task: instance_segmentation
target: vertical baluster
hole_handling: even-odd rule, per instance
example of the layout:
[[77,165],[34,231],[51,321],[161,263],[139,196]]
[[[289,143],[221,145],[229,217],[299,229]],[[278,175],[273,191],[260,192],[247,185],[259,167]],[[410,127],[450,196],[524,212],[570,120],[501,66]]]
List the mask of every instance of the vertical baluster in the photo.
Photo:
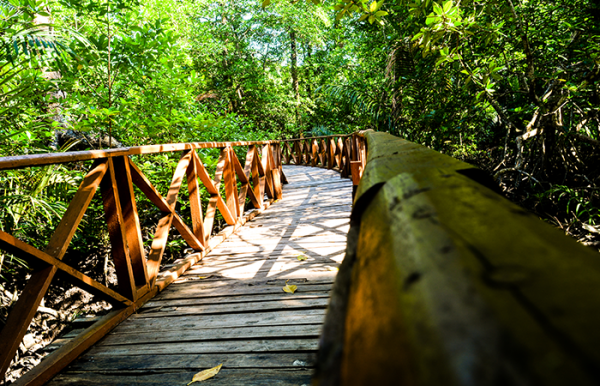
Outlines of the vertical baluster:
[[253,191],[255,196],[258,200],[260,206],[258,208],[263,209],[264,193],[263,189],[264,185],[264,171],[261,175],[262,164],[261,164],[257,146],[252,146],[250,152],[251,150],[253,154],[252,159],[252,175]]
[[304,158],[305,162],[303,164],[308,166],[309,165],[311,164],[311,150],[312,144],[311,146],[311,141],[307,139],[305,139],[303,140],[304,150]]
[[[279,171],[280,180],[281,184],[288,184],[288,181],[286,176],[283,170],[282,159],[280,155],[278,162],[277,163],[277,167]],[[281,153],[281,143],[277,143],[276,145],[277,149],[277,153],[279,156]]]
[[275,194],[273,184],[273,179],[272,166],[270,160],[271,159],[270,154],[270,145],[266,144],[263,148],[262,155],[262,160],[261,158],[263,168],[265,175],[265,192],[268,198],[272,199],[275,198]]
[[137,296],[136,281],[133,272],[132,265],[127,244],[126,229],[118,183],[113,159],[108,159],[109,170],[102,181],[101,186],[101,191],[103,202],[105,215],[111,247],[111,253],[115,267],[118,283],[119,293],[132,301],[137,301]]
[[147,287],[148,283],[148,278],[146,268],[146,258],[144,250],[140,223],[135,200],[132,180],[128,157],[125,156],[112,158],[116,185],[123,218],[123,225],[125,233],[125,238],[127,242],[128,252],[135,281],[136,287]]
[[202,211],[200,189],[198,181],[198,173],[197,166],[200,162],[199,158],[194,150],[192,150],[192,161],[188,166],[186,173],[189,197],[191,217],[192,221],[192,230],[197,239],[206,247],[206,238],[204,232],[204,223]]
[[228,146],[223,150],[226,154],[226,165],[224,170],[223,177],[225,188],[226,204],[234,218],[236,222],[241,213],[240,208],[237,201],[238,197],[237,185],[233,161],[233,157],[236,157],[234,152],[232,148]]
[[269,158],[270,156],[269,162],[272,167],[271,172],[272,170],[273,188],[274,198],[280,200],[278,199],[282,199],[282,195],[281,178],[280,168],[276,160],[277,159],[276,148],[275,146],[269,146]]
[[332,170],[335,166],[335,144],[334,137],[330,137],[332,138],[328,138],[327,145],[327,168]]
[[342,137],[338,137],[337,141],[335,155],[335,159],[339,170],[343,175],[343,170],[342,161],[344,144]]
[[296,140],[293,142],[294,150],[294,163],[297,165],[301,165],[302,163],[302,155],[301,142],[300,140]]
[[346,177],[350,176],[351,172],[350,167],[350,163],[352,159],[352,141],[351,137],[347,137],[345,141],[344,152],[344,172]]

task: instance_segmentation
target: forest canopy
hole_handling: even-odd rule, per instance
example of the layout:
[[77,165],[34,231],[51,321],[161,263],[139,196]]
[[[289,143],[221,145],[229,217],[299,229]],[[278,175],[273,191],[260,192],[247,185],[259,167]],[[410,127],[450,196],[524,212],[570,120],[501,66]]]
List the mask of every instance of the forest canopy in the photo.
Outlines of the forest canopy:
[[0,0],[0,109],[0,154],[4,156],[54,151],[192,141],[284,138],[352,132],[368,129],[385,131],[471,161],[489,170],[517,198],[534,206],[549,201],[563,209],[563,215],[593,228],[598,212],[594,204],[598,167],[594,161],[599,146],[600,2],[593,0],[539,0],[446,1],[418,0],[255,1],[133,0]]

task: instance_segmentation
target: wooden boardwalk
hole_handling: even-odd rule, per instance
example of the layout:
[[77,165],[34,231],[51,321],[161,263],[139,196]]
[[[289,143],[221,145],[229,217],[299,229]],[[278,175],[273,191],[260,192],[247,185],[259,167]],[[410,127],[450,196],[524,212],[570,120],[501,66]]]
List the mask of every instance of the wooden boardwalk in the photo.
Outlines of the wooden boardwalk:
[[[283,198],[231,236],[164,291],[152,300],[51,381],[49,385],[186,385],[197,372],[223,363],[219,375],[204,383],[214,385],[309,385],[330,290],[339,265],[344,257],[351,204],[352,182],[331,170],[301,166],[284,166],[284,172],[289,182],[284,188]],[[298,287],[294,294],[285,293],[282,289],[288,282]]]

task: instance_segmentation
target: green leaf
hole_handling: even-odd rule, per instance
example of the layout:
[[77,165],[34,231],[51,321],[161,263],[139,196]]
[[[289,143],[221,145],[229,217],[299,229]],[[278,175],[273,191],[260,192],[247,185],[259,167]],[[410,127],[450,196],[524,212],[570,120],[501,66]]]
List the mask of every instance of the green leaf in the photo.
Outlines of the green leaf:
[[262,5],[263,10],[265,8],[269,5],[271,4],[271,0],[263,0]]
[[384,11],[377,11],[375,14],[376,17],[380,17],[388,15],[388,12]]
[[444,13],[447,13],[451,8],[453,4],[453,1],[451,0],[447,0],[443,5],[443,9]]
[[359,19],[359,21],[364,21],[368,16],[369,18],[369,14],[363,14]]
[[373,1],[370,5],[369,9],[372,13],[376,11],[378,6],[377,1]]

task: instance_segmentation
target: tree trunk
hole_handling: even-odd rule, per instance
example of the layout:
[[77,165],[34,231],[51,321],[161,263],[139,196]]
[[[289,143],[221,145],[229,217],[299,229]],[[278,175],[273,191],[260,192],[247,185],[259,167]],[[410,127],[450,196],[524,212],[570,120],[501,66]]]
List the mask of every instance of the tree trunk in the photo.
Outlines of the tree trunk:
[[297,53],[296,34],[292,28],[289,33],[290,37],[291,63],[292,90],[296,101],[296,119],[299,123],[299,88],[297,68]]
[[305,77],[306,81],[306,90],[308,98],[312,99],[312,95],[311,80],[313,79],[312,68],[311,60],[312,56],[312,48],[310,44],[311,43],[306,43],[305,48],[306,46],[306,62],[307,66],[305,67],[306,69]]

